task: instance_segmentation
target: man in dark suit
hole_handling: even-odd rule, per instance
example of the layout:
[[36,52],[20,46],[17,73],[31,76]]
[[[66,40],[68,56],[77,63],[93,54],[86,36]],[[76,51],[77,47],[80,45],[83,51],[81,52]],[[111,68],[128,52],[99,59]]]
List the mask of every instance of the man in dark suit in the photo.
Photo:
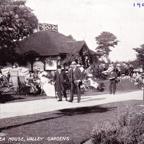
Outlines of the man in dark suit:
[[67,102],[67,90],[69,90],[70,84],[69,85],[68,74],[68,69],[65,68],[64,70],[63,68],[61,73],[63,74],[63,85],[64,87],[63,94]]
[[77,91],[77,100],[79,104],[81,97],[81,92],[80,87],[82,78],[82,74],[81,71],[77,66],[76,62],[72,62],[71,67],[71,68],[68,73],[68,78],[71,86],[69,87],[71,87],[70,92],[70,98],[69,102],[73,102],[74,92],[75,88]]
[[116,70],[117,70],[113,65],[111,72],[110,70],[109,77],[110,85],[109,86],[110,94],[115,94],[116,90],[117,77],[117,73]]
[[[57,70],[55,74],[54,81],[55,79],[55,89],[56,93],[58,96],[59,100],[57,101],[62,101],[62,96],[64,89],[64,84],[63,86],[64,80],[63,75],[61,71],[61,66],[59,66],[58,65]],[[64,96],[66,99],[67,101],[67,97],[65,93]]]

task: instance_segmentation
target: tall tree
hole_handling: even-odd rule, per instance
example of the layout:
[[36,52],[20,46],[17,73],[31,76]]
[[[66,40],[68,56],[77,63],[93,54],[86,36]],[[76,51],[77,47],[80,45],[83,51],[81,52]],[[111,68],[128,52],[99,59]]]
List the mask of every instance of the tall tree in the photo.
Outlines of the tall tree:
[[25,1],[19,0],[20,1],[8,0],[0,0],[0,36],[1,34],[0,41],[0,49],[4,52],[3,57],[5,53],[6,50],[9,54],[13,54],[14,53],[14,49],[17,45],[17,42],[32,34],[37,27],[38,25],[38,21],[35,15],[33,14],[31,9],[25,6]]
[[143,44],[138,48],[132,48],[135,50],[137,54],[136,53],[137,57],[137,58],[139,62],[143,69],[144,71],[144,44]]
[[114,47],[118,44],[119,41],[118,41],[116,36],[113,34],[109,32],[102,32],[100,35],[95,38],[98,45],[98,47],[96,49],[97,53],[101,56],[105,56],[104,55],[108,57],[111,50],[111,49],[109,48]]

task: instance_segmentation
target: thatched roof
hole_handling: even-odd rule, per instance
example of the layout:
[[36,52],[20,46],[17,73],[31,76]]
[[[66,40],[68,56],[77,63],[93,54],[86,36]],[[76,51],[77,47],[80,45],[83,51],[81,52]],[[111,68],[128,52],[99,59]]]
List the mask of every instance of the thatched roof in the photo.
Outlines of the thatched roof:
[[[42,31],[35,33],[27,38],[23,40],[18,43],[19,47],[15,49],[18,53],[23,54],[30,51],[34,51],[38,53],[42,56],[46,56],[55,55],[65,54],[67,53],[80,51],[84,44],[85,46],[86,45],[85,41],[76,41],[72,38],[69,35],[68,37],[60,33],[48,31]],[[89,49],[88,46],[87,48]],[[91,49],[90,52],[91,54]]]
[[88,50],[91,55],[95,55],[97,53],[93,51],[94,50],[89,49],[85,41],[70,41],[72,42],[68,42],[68,44],[70,47],[70,51],[74,53],[79,52],[82,48],[84,46],[88,48]]
[[71,52],[75,53],[80,51],[83,46],[85,45],[85,41],[70,41],[72,42],[68,42],[69,47]]

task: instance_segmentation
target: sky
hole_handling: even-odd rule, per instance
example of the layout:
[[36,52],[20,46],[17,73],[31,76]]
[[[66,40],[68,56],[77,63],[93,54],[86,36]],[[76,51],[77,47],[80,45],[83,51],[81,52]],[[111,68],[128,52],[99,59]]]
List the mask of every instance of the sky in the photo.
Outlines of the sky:
[[99,36],[103,31],[110,32],[114,34],[120,42],[118,44],[115,48],[111,48],[110,57],[111,61],[127,61],[136,59],[136,52],[132,49],[140,46],[140,45],[144,44],[144,5],[141,1],[143,0],[84,0],[27,0],[26,5],[32,9],[34,14],[36,15],[40,23],[45,23],[54,24],[58,25],[58,31],[66,36],[71,35],[77,40],[85,40],[89,48],[93,50],[98,46],[96,42],[95,37]]

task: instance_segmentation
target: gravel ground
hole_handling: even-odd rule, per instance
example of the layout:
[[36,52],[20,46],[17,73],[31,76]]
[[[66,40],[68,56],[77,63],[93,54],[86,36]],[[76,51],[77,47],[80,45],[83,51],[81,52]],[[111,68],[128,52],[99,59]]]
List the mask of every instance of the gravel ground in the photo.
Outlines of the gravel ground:
[[[14,91],[11,91],[7,93],[2,93],[0,100],[0,103],[8,103],[19,102],[35,100],[42,99],[53,99],[56,97],[47,97],[45,94],[41,95],[16,95],[12,92]],[[140,90],[140,88],[138,88],[135,84],[134,86],[134,82],[132,82],[127,79],[122,79],[117,85],[117,90],[116,92],[117,94],[122,93],[134,91]],[[103,82],[105,86],[105,90],[103,92],[95,91],[97,90],[92,91],[94,90],[89,90],[85,92],[82,93],[82,96],[97,95],[109,94],[109,81],[107,80],[102,80],[98,82]],[[0,90],[1,92],[7,88],[5,87],[1,87]],[[67,94],[69,98],[69,91]]]

